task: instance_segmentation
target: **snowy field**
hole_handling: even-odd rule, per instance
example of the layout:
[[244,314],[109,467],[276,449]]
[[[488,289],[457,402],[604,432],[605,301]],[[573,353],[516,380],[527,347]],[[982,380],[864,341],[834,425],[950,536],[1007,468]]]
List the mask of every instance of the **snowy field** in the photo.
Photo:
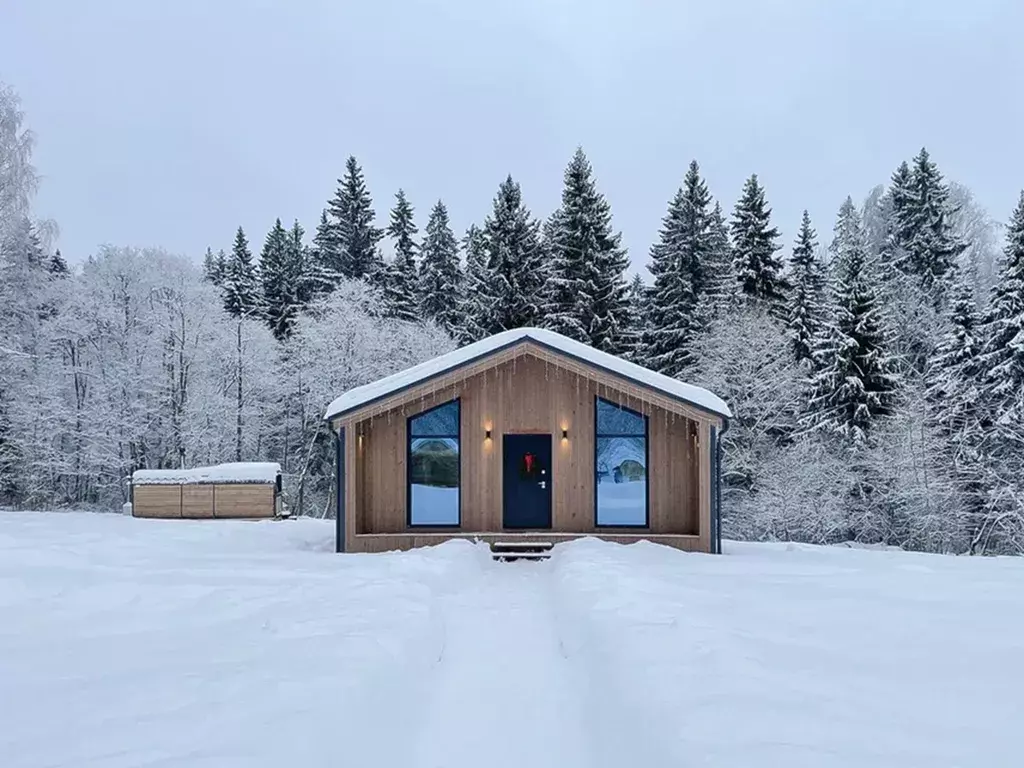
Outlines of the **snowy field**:
[[558,546],[549,563],[491,563],[486,548],[459,541],[407,554],[335,556],[329,522],[140,521],[116,515],[0,513],[0,767],[13,768],[402,766],[416,768],[775,766],[1007,767],[1024,765],[1024,560],[959,558],[840,548],[727,544],[725,557],[689,555],[645,543],[626,547],[589,540]]

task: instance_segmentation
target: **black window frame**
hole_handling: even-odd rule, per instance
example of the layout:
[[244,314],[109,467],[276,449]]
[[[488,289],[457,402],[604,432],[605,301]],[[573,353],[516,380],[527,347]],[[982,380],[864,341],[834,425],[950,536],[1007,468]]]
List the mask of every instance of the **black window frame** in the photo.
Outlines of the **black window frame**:
[[[650,529],[650,495],[649,454],[650,450],[649,431],[649,419],[647,415],[616,402],[595,395],[594,406],[594,429],[593,462],[594,492],[593,500],[594,506],[594,522],[595,528],[606,529]],[[619,437],[640,437],[640,434],[630,433],[602,434],[599,428],[598,408],[601,402],[623,411],[642,418],[644,426],[644,452],[645,518],[643,523],[629,524],[602,524],[599,520],[599,508],[598,504],[599,484],[597,472],[598,452],[598,442],[600,438]]]
[[[456,398],[444,402],[420,412],[407,417],[406,422],[406,525],[408,529],[456,529],[461,528],[463,499],[461,477],[462,452],[461,447],[461,398]],[[458,497],[457,520],[456,524],[446,523],[412,523],[412,443],[414,439],[421,439],[434,437],[442,439],[456,439],[458,447]],[[412,421],[442,408],[451,406],[454,402],[457,409],[457,418],[458,426],[456,435],[441,435],[413,436],[412,431]]]

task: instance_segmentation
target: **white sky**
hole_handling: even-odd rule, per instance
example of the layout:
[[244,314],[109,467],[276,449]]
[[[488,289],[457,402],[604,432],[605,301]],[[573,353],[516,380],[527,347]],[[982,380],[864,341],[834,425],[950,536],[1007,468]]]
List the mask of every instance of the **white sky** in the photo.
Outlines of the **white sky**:
[[0,0],[0,79],[17,88],[38,141],[36,163],[44,179],[36,211],[59,221],[63,253],[78,262],[103,242],[160,246],[198,258],[208,245],[227,249],[239,223],[258,247],[276,216],[312,230],[349,153],[362,162],[381,221],[399,185],[411,196],[421,230],[433,200],[444,198],[459,232],[485,216],[499,181],[511,171],[535,214],[544,217],[557,205],[563,169],[577,143],[585,146],[635,264],[644,262],[667,203],[693,157],[698,158],[714,193],[730,213],[745,177],[756,170],[765,184],[788,250],[804,206],[826,240],[836,210],[847,193],[858,199],[926,144],[948,177],[968,184],[996,218],[1005,221],[1024,182],[1024,151],[1021,147],[1024,5],[1020,0],[699,0],[450,0],[288,0],[88,0]]

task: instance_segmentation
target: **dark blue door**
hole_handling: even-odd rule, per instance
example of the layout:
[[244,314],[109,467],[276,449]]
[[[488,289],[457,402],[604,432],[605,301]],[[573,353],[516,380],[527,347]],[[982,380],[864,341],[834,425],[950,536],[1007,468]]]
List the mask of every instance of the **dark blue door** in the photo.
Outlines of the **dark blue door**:
[[551,467],[552,439],[551,434],[532,434],[528,435],[503,435],[503,524],[505,528],[524,529],[547,529],[551,527],[551,495],[552,473]]

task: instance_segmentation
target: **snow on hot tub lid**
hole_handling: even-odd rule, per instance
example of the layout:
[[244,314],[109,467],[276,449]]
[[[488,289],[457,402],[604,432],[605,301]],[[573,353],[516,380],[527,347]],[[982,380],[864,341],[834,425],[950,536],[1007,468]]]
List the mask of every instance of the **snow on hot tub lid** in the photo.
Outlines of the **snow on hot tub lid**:
[[148,469],[136,470],[131,477],[133,485],[165,484],[275,484],[281,471],[280,464],[272,462],[233,462],[212,466],[187,469]]

